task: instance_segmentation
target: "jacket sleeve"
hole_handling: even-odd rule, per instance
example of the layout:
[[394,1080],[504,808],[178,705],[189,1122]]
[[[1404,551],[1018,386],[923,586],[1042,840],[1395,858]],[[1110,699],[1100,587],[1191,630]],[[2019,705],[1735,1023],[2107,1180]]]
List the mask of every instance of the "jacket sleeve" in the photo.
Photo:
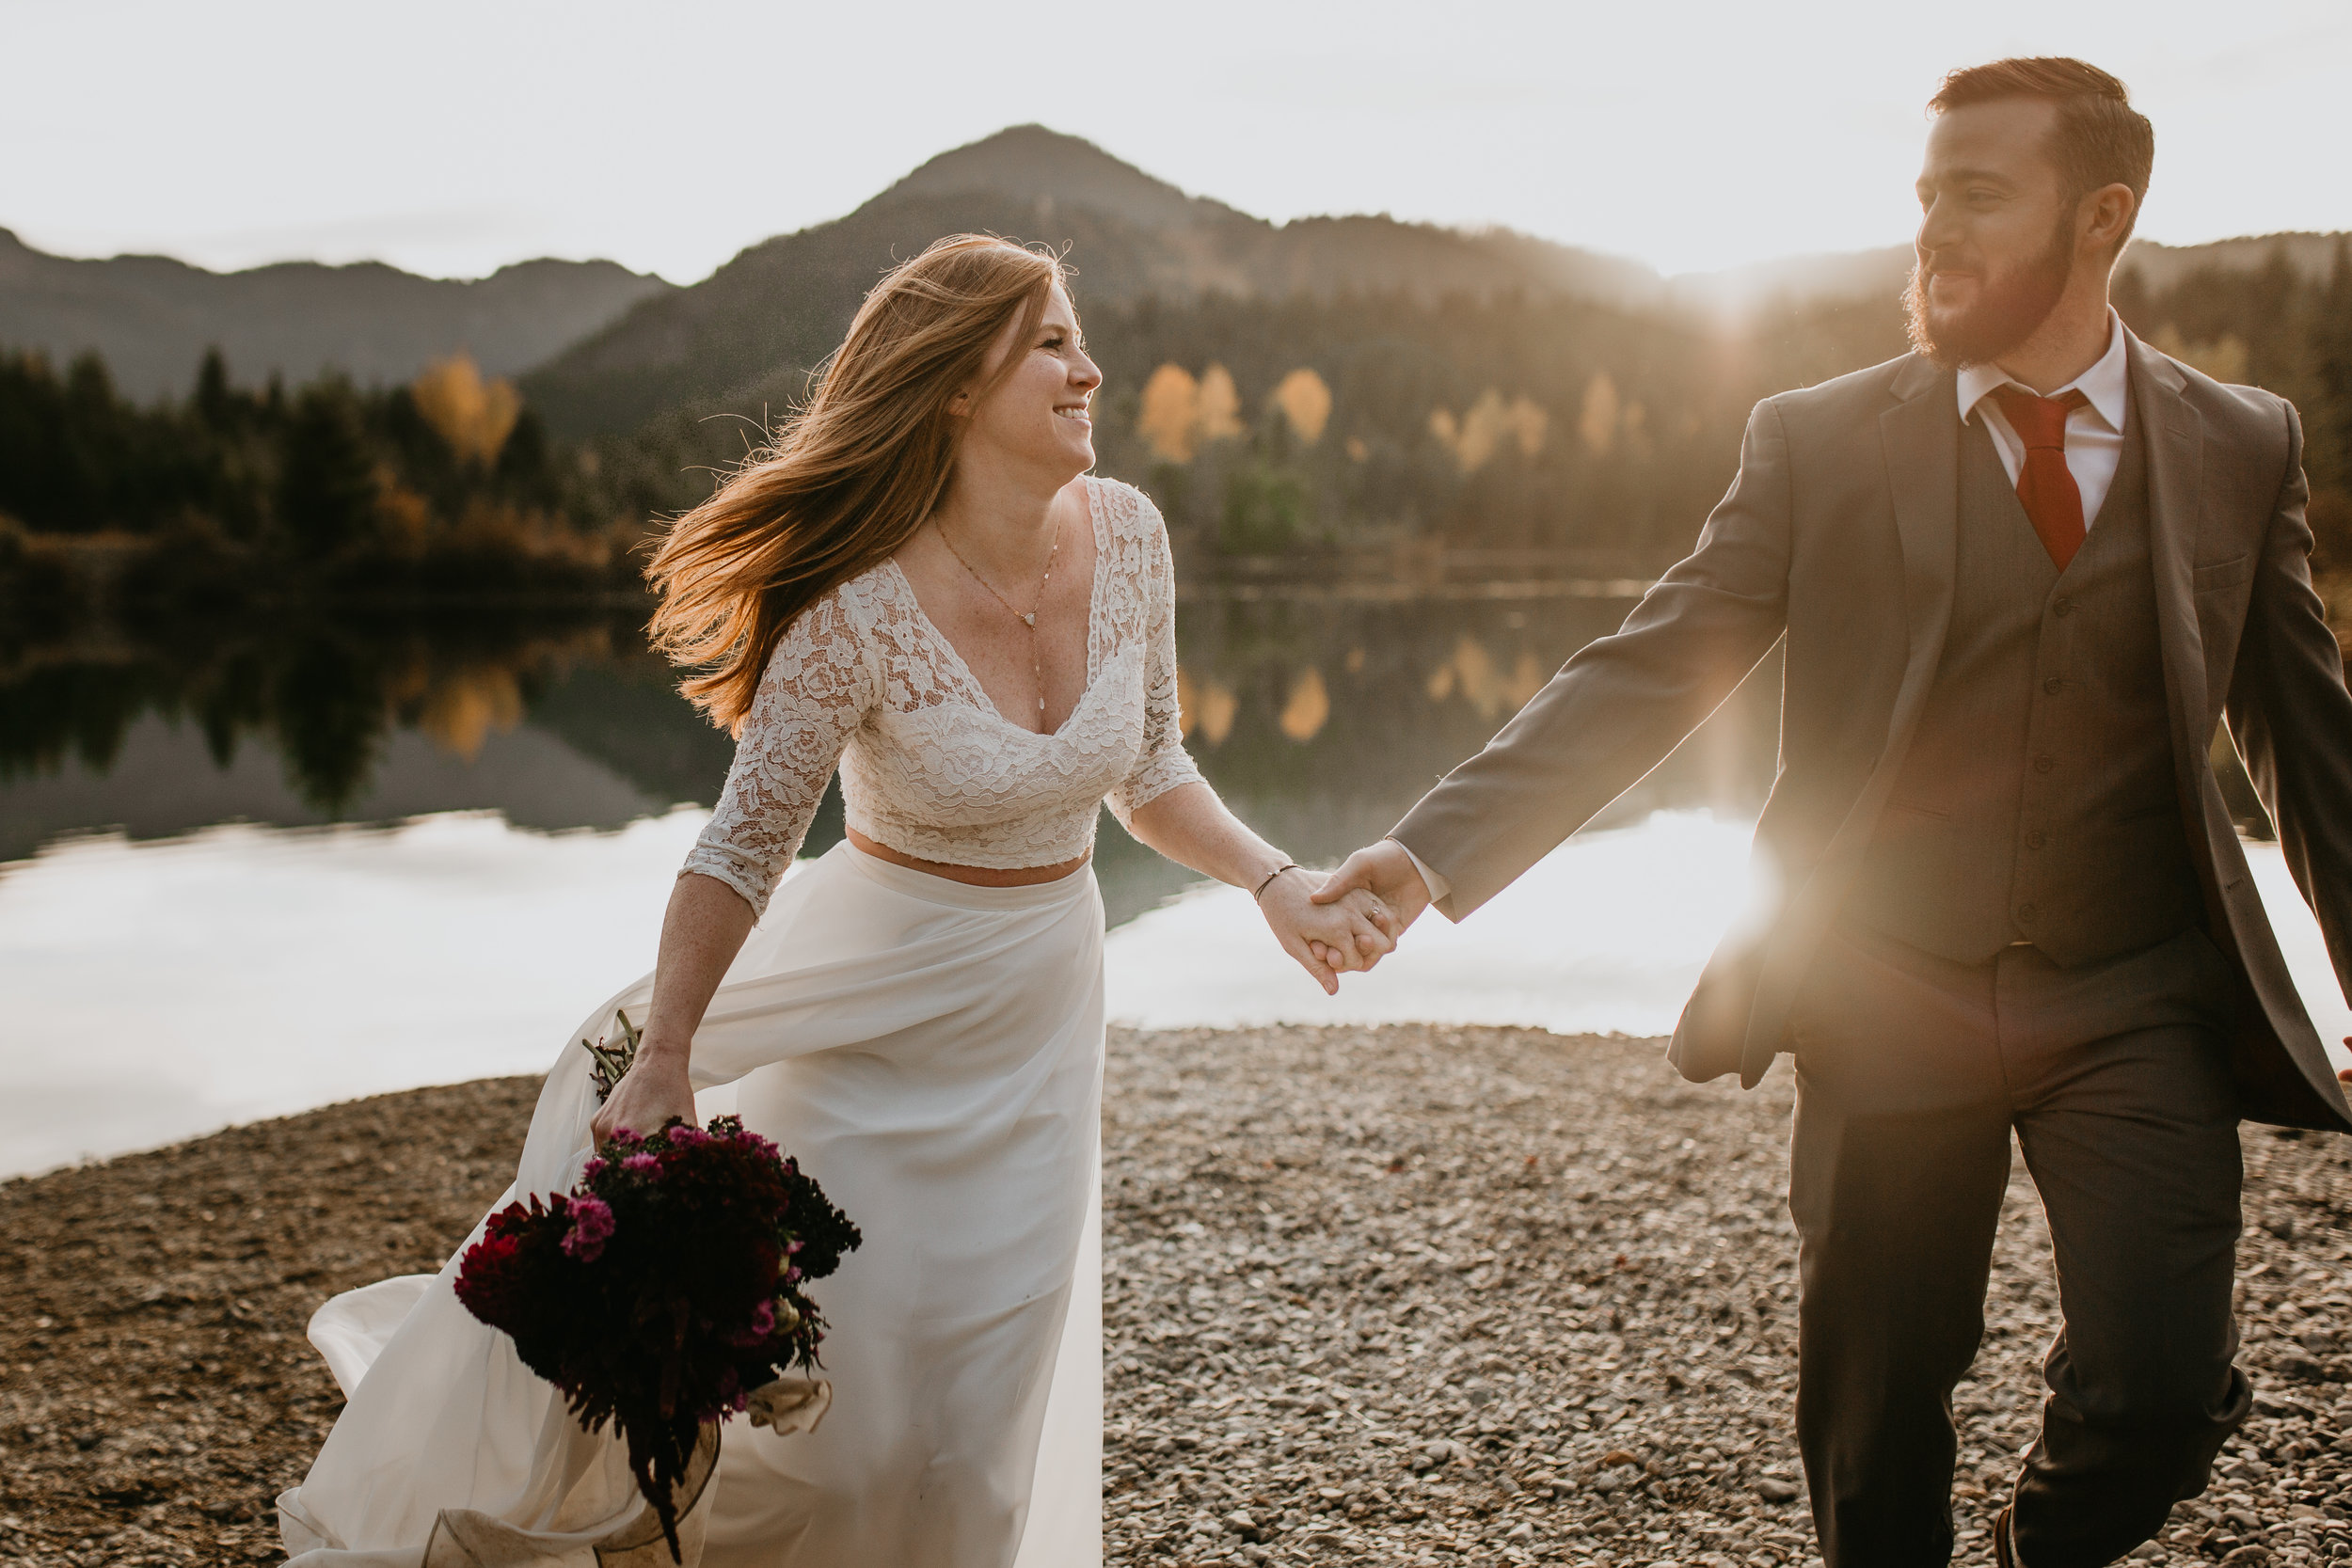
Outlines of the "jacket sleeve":
[[1437,907],[1457,921],[1488,900],[1657,765],[1718,706],[1771,649],[1785,628],[1791,535],[1791,483],[1788,439],[1777,404],[1767,399],[1751,412],[1733,484],[1707,520],[1693,553],[1671,569],[1644,597],[1618,632],[1581,649],[1478,754],[1454,769],[1407,814],[1391,834],[1451,884]]
[[2317,919],[2341,986],[2352,980],[2352,695],[2346,692],[2343,655],[2312,584],[2309,563],[2312,539],[2305,515],[2309,486],[2301,466],[2302,431],[2290,404],[2283,406],[2288,436],[2284,474],[2254,573],[2247,618],[2225,710],[2233,739],[2277,829],[2287,866]]

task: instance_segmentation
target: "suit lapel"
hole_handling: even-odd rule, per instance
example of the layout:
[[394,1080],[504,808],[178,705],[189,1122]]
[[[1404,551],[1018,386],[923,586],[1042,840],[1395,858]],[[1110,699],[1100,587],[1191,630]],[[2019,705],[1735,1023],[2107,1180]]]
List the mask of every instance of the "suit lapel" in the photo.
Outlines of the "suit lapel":
[[1828,847],[1824,863],[1836,864],[1841,850],[1867,841],[1923,712],[1949,629],[1956,573],[1960,429],[1954,375],[1915,357],[1889,389],[1899,401],[1882,415],[1880,424],[1889,500],[1901,548],[1907,641],[1905,671],[1890,711],[1886,743],[1863,791]]
[[1949,628],[1957,558],[1959,447],[1961,435],[1955,376],[1915,357],[1890,389],[1900,401],[1881,415],[1881,435],[1890,497],[1902,551],[1908,647],[1906,670],[1890,719],[1887,748],[1872,783],[1899,768],[1924,704]]

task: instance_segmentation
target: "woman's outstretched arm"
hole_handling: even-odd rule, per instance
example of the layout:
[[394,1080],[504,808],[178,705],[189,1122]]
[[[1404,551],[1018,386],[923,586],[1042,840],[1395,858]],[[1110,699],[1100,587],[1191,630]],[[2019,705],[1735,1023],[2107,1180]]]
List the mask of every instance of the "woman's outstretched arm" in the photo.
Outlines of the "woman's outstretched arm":
[[689,1071],[691,1041],[708,1004],[755,921],[752,907],[730,886],[707,876],[691,873],[676,878],[663,920],[651,1005],[634,1062],[591,1123],[599,1146],[619,1130],[650,1134],[674,1117],[694,1122],[695,1113]]
[[1259,909],[1279,943],[1328,993],[1336,993],[1339,973],[1364,968],[1394,945],[1390,934],[1377,924],[1366,895],[1327,907],[1314,905],[1309,896],[1323,881],[1321,875],[1299,868],[1234,816],[1208,784],[1196,779],[1155,796],[1126,817],[1128,829],[1141,842],[1169,859],[1232,885],[1259,891]]

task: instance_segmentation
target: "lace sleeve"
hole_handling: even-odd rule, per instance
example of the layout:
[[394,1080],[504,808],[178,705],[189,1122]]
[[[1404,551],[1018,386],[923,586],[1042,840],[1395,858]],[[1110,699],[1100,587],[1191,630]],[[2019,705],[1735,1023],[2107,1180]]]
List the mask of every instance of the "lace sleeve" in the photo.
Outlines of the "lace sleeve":
[[1142,746],[1136,765],[1109,795],[1107,802],[1122,826],[1130,826],[1134,813],[1156,798],[1184,784],[1200,781],[1202,776],[1184,746],[1179,705],[1178,662],[1175,634],[1174,569],[1164,523],[1150,500],[1134,492],[1140,522],[1149,528],[1151,557],[1148,613],[1145,627],[1145,709]]
[[850,736],[864,720],[879,689],[868,649],[838,587],[811,605],[789,627],[771,657],[738,738],[734,762],[712,816],[678,874],[700,873],[726,884],[762,915],[775,885],[800,847]]

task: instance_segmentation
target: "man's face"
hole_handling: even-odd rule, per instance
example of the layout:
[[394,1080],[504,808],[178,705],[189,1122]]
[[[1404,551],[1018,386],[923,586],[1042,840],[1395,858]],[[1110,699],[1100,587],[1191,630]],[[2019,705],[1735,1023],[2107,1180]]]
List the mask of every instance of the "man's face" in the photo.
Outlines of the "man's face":
[[1915,241],[1916,262],[1907,302],[1914,344],[1944,365],[1994,361],[2024,342],[2057,306],[2071,276],[2075,253],[2075,207],[2050,150],[2059,111],[2049,100],[2021,97],[1971,105],[1944,113],[1932,123],[1917,191],[1924,214]]

